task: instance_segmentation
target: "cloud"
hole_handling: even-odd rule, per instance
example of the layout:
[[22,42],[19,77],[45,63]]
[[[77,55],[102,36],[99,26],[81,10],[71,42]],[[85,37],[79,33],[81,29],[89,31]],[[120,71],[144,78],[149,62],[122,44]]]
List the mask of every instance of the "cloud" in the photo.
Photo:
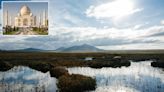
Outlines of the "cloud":
[[142,43],[138,43],[134,44],[125,44],[121,45],[109,46],[111,45],[107,46],[96,46],[99,48],[109,50],[145,50],[158,49],[164,49],[163,46],[164,48],[164,43],[146,43],[148,44]]
[[[43,49],[50,46],[48,46],[49,44],[48,45],[43,42],[40,40],[39,42],[35,42],[31,40],[32,41],[28,40],[30,41],[26,41],[26,39],[31,38],[37,37],[36,38],[39,36],[25,36],[21,35],[23,36],[8,35],[1,35],[0,38],[1,38],[0,41],[0,49],[8,50],[12,50],[21,49],[33,47],[36,48],[42,48]],[[44,38],[43,36],[42,38]]]
[[139,24],[140,25],[135,25],[134,28],[134,30],[141,28],[143,25]]
[[[49,35],[47,36],[1,36],[0,34],[0,49],[13,49],[34,48],[52,50],[53,50],[60,47],[67,47],[75,45],[80,45],[85,43],[91,45],[100,47],[104,47],[104,49],[119,49],[123,48],[127,49],[136,48],[134,49],[150,48],[148,49],[154,48],[158,48],[156,47],[162,48],[164,47],[163,42],[164,44],[164,26],[147,26],[147,24],[142,24],[146,21],[136,22],[141,19],[135,19],[135,22],[133,19],[135,18],[130,19],[126,21],[119,22],[119,26],[114,26],[111,21],[110,18],[122,17],[134,14],[143,10],[142,8],[136,8],[133,2],[132,1],[134,0],[104,0],[104,2],[100,1],[97,4],[96,0],[94,3],[91,0],[89,4],[89,0],[85,0],[80,3],[77,1],[54,0],[50,0],[49,5],[49,18],[52,19],[48,21],[50,22]],[[132,16],[132,17],[141,16],[136,14],[136,15]],[[121,11],[117,11],[117,9],[121,9],[119,8],[123,9]],[[106,23],[100,23],[100,21],[104,22]],[[102,20],[96,20],[98,19],[104,19]],[[91,4],[95,4],[96,5],[89,5]],[[128,25],[126,26],[124,28],[124,25]],[[142,17],[138,17],[136,18],[140,18]],[[83,13],[86,12],[86,14]],[[56,8],[53,7],[55,6]],[[92,17],[94,18],[89,18]]]
[[119,18],[125,16],[131,15],[138,12],[142,11],[144,9],[138,8],[134,8],[134,4],[133,4],[132,0],[115,0],[111,2],[110,0],[110,2],[95,6],[93,6],[93,5],[89,7],[86,11],[86,15],[90,17],[94,17],[98,19],[105,18],[110,18],[114,17]]
[[80,4],[82,3],[86,3],[84,2],[89,0],[81,1],[81,3],[80,3],[76,0],[66,0],[68,1],[62,0],[50,0],[49,3],[49,18],[52,20],[49,20],[50,24],[49,22],[50,26],[61,27],[63,26],[68,27],[72,27],[70,26],[76,27],[74,26],[78,27],[76,26],[80,27],[78,26],[84,26],[88,25],[88,20],[86,20],[84,15],[86,14],[83,14],[82,9],[83,9],[85,5]]
[[161,24],[164,25],[164,20],[161,20]]
[[162,32],[155,33],[149,36],[150,37],[155,37],[164,36],[164,31]]
[[[104,47],[113,47],[113,49],[118,49],[122,48],[120,46],[124,47],[127,46],[126,49],[129,48],[129,49],[133,47],[129,47],[132,46],[136,49],[142,49],[151,44],[151,46],[147,47],[150,49],[155,47],[155,43],[157,45],[156,47],[158,47],[162,48],[164,47],[160,47],[164,42],[164,35],[162,35],[163,31],[164,33],[164,26],[154,26],[152,27],[143,29],[139,29],[133,30],[133,28],[120,29],[116,28],[110,28],[100,29],[93,27],[58,27],[52,28],[53,30],[52,34],[48,36],[21,36],[2,36],[0,42],[0,49],[14,49],[33,48],[37,48],[42,49],[53,50],[60,47],[67,47],[75,45],[80,45],[85,43],[88,44],[95,46]],[[139,44],[143,44],[138,46],[142,46],[140,47],[135,46],[135,44],[137,45]],[[160,35],[161,36],[155,34],[162,34]],[[145,45],[145,47],[141,47],[144,45]],[[103,49],[107,49],[109,48],[105,48]],[[159,44],[160,42],[161,44],[161,45]]]
[[2,25],[2,9],[0,9],[0,25]]
[[32,37],[30,36],[22,36],[8,35],[1,35],[0,38],[1,38],[0,42],[20,42],[24,40],[25,38]]
[[56,34],[54,35],[58,36],[63,39],[66,38],[70,38],[76,40],[84,40],[91,39],[104,38],[117,39],[121,38],[119,39],[134,39],[150,36],[157,33],[164,32],[164,26],[153,26],[153,27],[142,29],[138,29],[134,30],[133,28],[127,28],[123,29],[115,28],[109,28],[101,29],[94,27],[62,27],[54,28],[54,33],[51,34]]
[[[114,28],[99,29],[94,27],[63,27],[53,28],[53,35],[46,36],[42,36],[32,37],[24,39],[24,42],[30,46],[35,46],[35,47],[39,46],[40,48],[47,49],[55,49],[59,47],[68,47],[70,46],[84,44],[84,43],[89,44],[95,46],[109,46],[124,45],[141,43],[146,45],[150,43],[160,43],[164,42],[164,40],[162,40],[164,37],[164,35],[156,36],[152,36],[158,33],[163,33],[164,31],[164,27],[162,26],[155,26],[150,28],[144,29],[139,29],[133,30],[133,28],[122,29]],[[40,45],[35,45],[38,44]]]

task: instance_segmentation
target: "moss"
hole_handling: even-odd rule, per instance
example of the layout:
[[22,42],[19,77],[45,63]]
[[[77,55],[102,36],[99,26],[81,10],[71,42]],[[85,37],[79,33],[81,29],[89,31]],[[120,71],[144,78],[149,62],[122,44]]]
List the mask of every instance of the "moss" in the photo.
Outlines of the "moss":
[[82,92],[91,90],[95,90],[96,84],[96,83],[95,79],[91,78],[92,77],[87,77],[82,75],[74,74],[70,75],[64,75],[60,77],[59,77],[58,81],[59,81],[57,85],[59,89],[60,92]]

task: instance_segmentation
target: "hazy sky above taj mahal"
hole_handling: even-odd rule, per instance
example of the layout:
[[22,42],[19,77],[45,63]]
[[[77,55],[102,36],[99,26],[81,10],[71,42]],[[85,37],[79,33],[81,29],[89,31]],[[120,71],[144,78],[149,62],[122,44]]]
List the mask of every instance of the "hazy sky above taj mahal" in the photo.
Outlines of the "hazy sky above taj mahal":
[[34,1],[47,1],[49,6],[48,5],[49,11],[49,36],[6,36],[0,35],[0,49],[16,49],[31,48],[46,49],[53,50],[60,47],[67,47],[77,45],[85,44],[89,44],[103,49],[114,50],[137,49],[164,49],[164,0],[31,0]]

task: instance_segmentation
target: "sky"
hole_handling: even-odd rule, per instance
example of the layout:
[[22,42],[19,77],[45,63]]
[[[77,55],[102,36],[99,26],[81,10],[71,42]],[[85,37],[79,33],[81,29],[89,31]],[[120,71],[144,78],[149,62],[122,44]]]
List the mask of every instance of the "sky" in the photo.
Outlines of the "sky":
[[8,11],[9,17],[10,18],[11,16],[11,21],[13,26],[14,24],[14,19],[17,15],[18,17],[18,12],[20,15],[20,11],[21,7],[24,7],[22,6],[27,5],[30,9],[32,14],[37,17],[37,20],[39,20],[39,16],[42,15],[43,18],[43,14],[45,11],[48,12],[48,2],[23,2],[25,1],[21,2],[20,1],[18,2],[11,1],[11,2],[6,1],[8,2],[3,2],[2,6],[3,8],[3,12],[4,16],[7,10]]
[[49,35],[45,36],[6,36],[0,35],[0,49],[10,50],[13,49],[36,48],[40,49],[53,50],[60,47],[68,47],[76,45],[88,44],[102,49],[111,50],[116,50],[147,49],[164,49],[164,4],[164,0],[43,0],[49,2],[49,7],[48,5],[49,11]]

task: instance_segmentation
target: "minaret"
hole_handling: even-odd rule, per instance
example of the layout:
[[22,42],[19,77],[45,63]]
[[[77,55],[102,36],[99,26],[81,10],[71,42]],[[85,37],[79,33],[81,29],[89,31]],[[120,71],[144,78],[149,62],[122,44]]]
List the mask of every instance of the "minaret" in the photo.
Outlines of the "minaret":
[[42,24],[44,27],[44,18],[45,18],[44,14],[44,10],[43,9],[43,15],[42,20],[43,20]]
[[42,19],[41,21],[42,18],[40,13],[39,18],[39,28],[42,24]]
[[38,24],[37,22],[39,28],[40,26],[40,14],[38,18]]
[[9,25],[12,26],[12,19],[10,15],[9,20]]
[[48,14],[45,9],[45,19],[44,24],[45,22],[45,27],[49,26],[48,25]]
[[5,18],[6,16],[5,21],[5,26],[9,25],[8,24],[8,9],[6,12]]
[[34,26],[37,26],[36,22],[37,24],[36,20],[37,21],[36,16],[35,15],[34,18]]
[[46,26],[46,10],[44,10],[43,13],[43,25]]

